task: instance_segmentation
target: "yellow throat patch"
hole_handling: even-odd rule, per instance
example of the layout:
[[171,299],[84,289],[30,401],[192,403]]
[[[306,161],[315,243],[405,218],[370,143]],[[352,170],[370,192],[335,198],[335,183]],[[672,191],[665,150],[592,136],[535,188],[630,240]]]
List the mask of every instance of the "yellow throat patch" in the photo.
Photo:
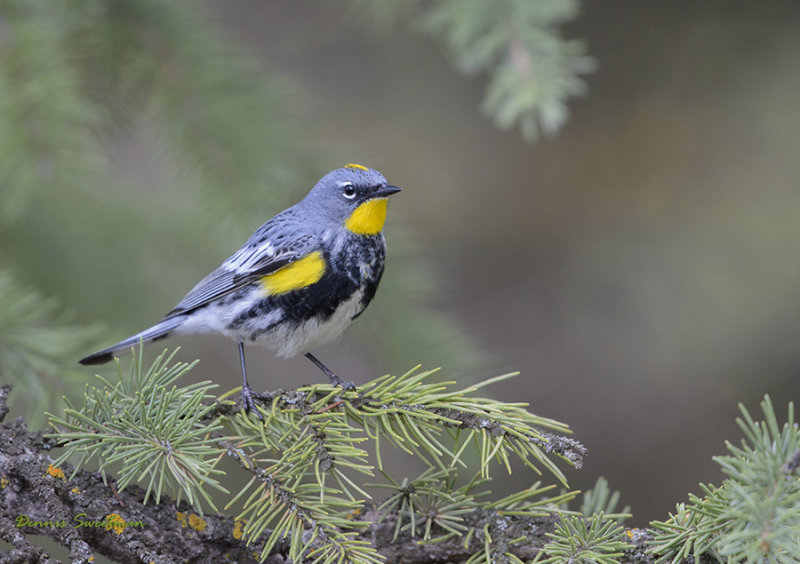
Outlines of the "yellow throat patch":
[[383,227],[386,218],[387,208],[387,198],[377,198],[367,201],[358,206],[345,222],[345,227],[352,232],[361,235],[374,235],[380,233]]
[[260,281],[262,289],[269,295],[281,294],[306,287],[320,281],[326,269],[326,263],[320,251],[314,251],[306,256],[281,268],[275,272],[262,277]]
[[344,166],[344,168],[354,169],[357,170],[368,171],[369,169],[365,166],[353,163],[349,163]]

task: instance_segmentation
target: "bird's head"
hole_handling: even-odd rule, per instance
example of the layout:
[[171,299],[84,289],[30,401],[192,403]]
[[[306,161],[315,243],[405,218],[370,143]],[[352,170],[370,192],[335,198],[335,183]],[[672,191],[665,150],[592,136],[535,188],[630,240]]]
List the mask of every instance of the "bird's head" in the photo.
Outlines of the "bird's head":
[[385,221],[388,197],[400,191],[398,187],[389,185],[385,177],[377,171],[357,164],[348,164],[325,175],[312,189],[303,201],[304,205],[314,208],[317,214],[341,225],[352,232],[361,235],[374,235],[380,233]]

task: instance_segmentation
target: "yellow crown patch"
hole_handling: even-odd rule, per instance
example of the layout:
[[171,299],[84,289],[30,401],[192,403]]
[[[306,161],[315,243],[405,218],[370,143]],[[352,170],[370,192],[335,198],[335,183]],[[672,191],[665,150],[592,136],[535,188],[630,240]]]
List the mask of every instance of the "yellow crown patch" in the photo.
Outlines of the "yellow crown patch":
[[353,169],[366,171],[370,170],[366,167],[358,164],[351,163],[347,164],[346,164],[344,168],[348,168]]

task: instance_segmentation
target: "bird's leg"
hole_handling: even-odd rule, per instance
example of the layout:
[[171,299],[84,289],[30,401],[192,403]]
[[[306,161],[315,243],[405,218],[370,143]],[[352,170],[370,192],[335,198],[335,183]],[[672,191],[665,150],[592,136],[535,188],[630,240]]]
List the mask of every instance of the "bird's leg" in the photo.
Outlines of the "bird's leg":
[[241,394],[242,396],[242,401],[245,411],[249,412],[253,411],[258,415],[253,398],[260,398],[264,396],[253,391],[248,382],[246,369],[244,349],[244,345],[242,341],[238,341],[238,346],[241,364],[243,381]]
[[344,381],[340,378],[313,355],[309,351],[304,355],[323,372],[329,379],[332,385],[341,387],[345,390],[355,390],[356,386],[353,382],[348,382]]

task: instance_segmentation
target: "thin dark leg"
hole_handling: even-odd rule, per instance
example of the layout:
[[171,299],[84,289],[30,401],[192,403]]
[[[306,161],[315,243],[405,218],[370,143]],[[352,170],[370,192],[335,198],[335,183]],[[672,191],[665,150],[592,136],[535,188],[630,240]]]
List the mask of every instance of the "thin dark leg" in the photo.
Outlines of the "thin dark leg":
[[335,386],[339,386],[347,390],[354,390],[356,385],[352,382],[345,382],[329,369],[319,360],[309,352],[304,355],[321,370],[329,379],[331,384]]
[[246,371],[245,355],[243,342],[238,341],[238,347],[241,365],[242,374],[243,378],[243,386],[249,388]]
[[255,404],[253,400],[254,393],[248,382],[246,370],[244,347],[244,343],[238,340],[238,346],[241,364],[243,382],[241,394],[242,394],[242,402],[246,412],[255,411]]

